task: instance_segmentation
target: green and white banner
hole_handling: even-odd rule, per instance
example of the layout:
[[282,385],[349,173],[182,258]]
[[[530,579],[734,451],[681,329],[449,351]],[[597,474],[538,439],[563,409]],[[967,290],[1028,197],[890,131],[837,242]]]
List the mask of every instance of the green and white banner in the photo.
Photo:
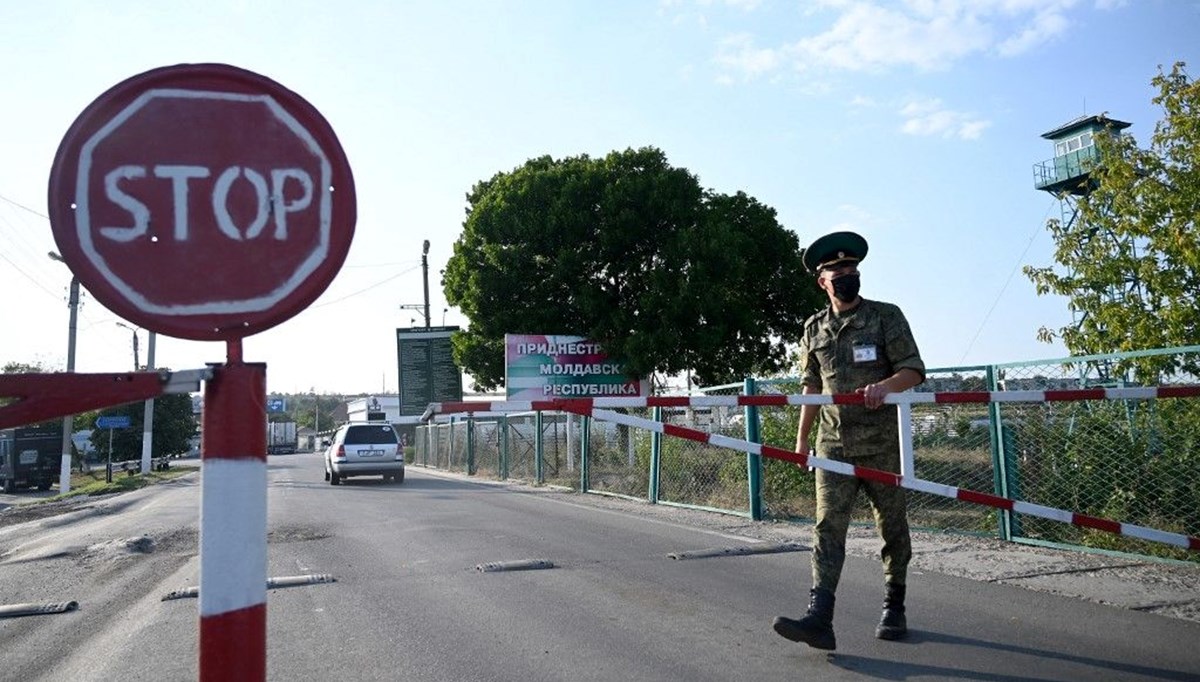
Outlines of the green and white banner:
[[620,362],[609,358],[598,343],[579,336],[555,335],[524,335],[506,334],[505,339],[506,387],[508,400],[539,400],[551,398],[637,397],[649,395],[649,382],[624,375]]

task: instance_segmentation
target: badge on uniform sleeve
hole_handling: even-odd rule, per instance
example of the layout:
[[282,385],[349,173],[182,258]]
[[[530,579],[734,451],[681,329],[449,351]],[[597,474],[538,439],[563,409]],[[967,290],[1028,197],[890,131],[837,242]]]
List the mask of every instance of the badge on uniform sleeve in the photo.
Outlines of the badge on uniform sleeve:
[[873,362],[877,360],[877,347],[872,344],[865,344],[863,345],[857,345],[853,346],[853,362],[858,363]]

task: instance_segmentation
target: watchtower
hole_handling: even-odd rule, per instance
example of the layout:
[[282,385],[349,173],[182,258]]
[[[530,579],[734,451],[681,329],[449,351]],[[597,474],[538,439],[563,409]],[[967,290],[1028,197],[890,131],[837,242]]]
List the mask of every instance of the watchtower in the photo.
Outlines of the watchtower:
[[[1053,194],[1059,201],[1063,234],[1073,235],[1078,239],[1075,248],[1082,250],[1092,240],[1097,238],[1106,239],[1115,243],[1119,241],[1116,235],[1108,234],[1098,235],[1096,226],[1076,225],[1079,215],[1078,200],[1093,191],[1099,184],[1091,173],[1100,167],[1101,159],[1095,138],[1104,134],[1121,135],[1122,130],[1130,127],[1130,123],[1109,118],[1103,114],[1081,116],[1041,135],[1054,144],[1054,157],[1033,166],[1035,188]],[[1115,298],[1123,296],[1125,292],[1113,290],[1106,294]],[[1077,327],[1081,320],[1076,317],[1073,322]],[[1072,308],[1073,317],[1079,313]]]
[[1055,153],[1053,159],[1034,165],[1035,188],[1052,193],[1060,198],[1085,195],[1095,187],[1089,173],[1099,164],[1099,153],[1095,146],[1095,135],[1104,133],[1117,134],[1129,127],[1130,123],[1107,118],[1104,114],[1079,117],[1040,136],[1053,142]]
[[[1122,135],[1121,131],[1130,127],[1130,123],[1108,118],[1103,114],[1080,117],[1040,135],[1054,144],[1054,157],[1033,166],[1035,188],[1052,194],[1059,200],[1062,237],[1074,240],[1072,246],[1079,255],[1096,240],[1102,240],[1105,251],[1136,254],[1137,246],[1130,238],[1115,234],[1096,225],[1075,224],[1080,220],[1079,199],[1087,196],[1098,187],[1098,180],[1092,175],[1103,163],[1095,139],[1103,135]],[[1110,300],[1121,300],[1140,285],[1136,274],[1130,273],[1124,285],[1112,285],[1101,295]],[[1110,363],[1104,362],[1096,366],[1102,379],[1112,380]],[[1078,327],[1086,314],[1071,306],[1073,326]]]

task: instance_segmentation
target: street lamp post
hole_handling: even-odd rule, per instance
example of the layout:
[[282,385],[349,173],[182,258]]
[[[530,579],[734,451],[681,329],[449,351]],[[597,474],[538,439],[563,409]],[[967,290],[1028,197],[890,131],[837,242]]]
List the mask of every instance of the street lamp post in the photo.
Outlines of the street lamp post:
[[[423,314],[425,328],[431,328],[431,318],[429,292],[428,271],[428,253],[430,248],[430,244],[429,240],[424,240],[421,262],[423,272],[424,304],[402,304],[398,307],[402,309],[415,310]],[[415,318],[409,323],[415,327]]]
[[430,247],[430,242],[426,239],[423,243],[422,263],[424,287],[424,309],[425,325],[427,329],[431,326],[428,274],[428,254]]
[[132,337],[132,347],[134,362],[134,371],[138,371],[140,367],[139,350],[139,341],[136,328],[117,320],[116,324],[121,327],[130,330]]
[[[70,373],[74,372],[75,362],[76,342],[80,284],[76,276],[72,275],[69,287],[69,295],[68,299],[69,311],[68,349],[66,363],[66,371]],[[62,437],[62,449],[59,490],[60,494],[69,492],[72,463],[72,457],[73,415],[68,415],[63,418]],[[64,262],[57,252],[52,251],[47,254],[53,260]]]
[[[153,418],[154,398],[144,401],[143,433],[140,471],[144,474],[151,470],[153,437]],[[139,342],[136,328],[119,321],[116,324],[131,331],[135,371],[140,370]],[[152,330],[148,335],[147,360],[146,370],[151,370],[155,369],[155,357],[156,335]]]

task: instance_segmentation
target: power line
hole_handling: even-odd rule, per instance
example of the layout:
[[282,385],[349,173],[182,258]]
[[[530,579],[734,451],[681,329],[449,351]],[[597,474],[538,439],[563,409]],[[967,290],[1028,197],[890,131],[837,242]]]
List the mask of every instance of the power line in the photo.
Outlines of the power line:
[[421,266],[415,266],[410,268],[362,289],[337,299],[319,304],[311,306],[312,309],[324,307],[338,303],[378,287],[411,272],[416,270]]
[[53,292],[37,280],[24,271],[22,268],[2,253],[0,253],[0,259],[2,259],[11,265],[14,270],[26,278],[38,288],[55,298],[59,298],[59,295]]
[[5,195],[0,195],[0,199],[16,207],[33,214],[48,221],[49,217],[46,215],[21,203],[4,196]]
[[1046,221],[1054,202],[1052,201],[1045,211],[1041,222],[1035,229],[1005,282],[982,321],[979,328],[970,342],[959,361],[960,365],[964,360],[982,333],[988,321],[1008,287],[1036,238],[1044,228]]
[[[19,220],[20,224],[14,222],[4,215],[5,211],[0,211],[0,226],[6,226],[10,229],[0,230],[0,236],[11,243],[11,249],[5,249],[10,254],[18,254],[25,267],[18,266],[12,258],[0,255],[20,274],[28,279],[39,288],[56,297],[59,297],[38,281],[50,279],[47,268],[40,267],[44,262],[45,250],[39,245],[30,242],[26,235],[31,229],[30,224]],[[43,214],[10,198],[0,195],[0,200],[7,204],[44,220],[49,220]],[[33,271],[40,271],[37,278],[30,273],[30,264]]]
[[383,267],[394,267],[398,266],[411,265],[420,261],[409,260],[408,261],[385,263],[350,264],[345,264],[342,268],[349,269]]

